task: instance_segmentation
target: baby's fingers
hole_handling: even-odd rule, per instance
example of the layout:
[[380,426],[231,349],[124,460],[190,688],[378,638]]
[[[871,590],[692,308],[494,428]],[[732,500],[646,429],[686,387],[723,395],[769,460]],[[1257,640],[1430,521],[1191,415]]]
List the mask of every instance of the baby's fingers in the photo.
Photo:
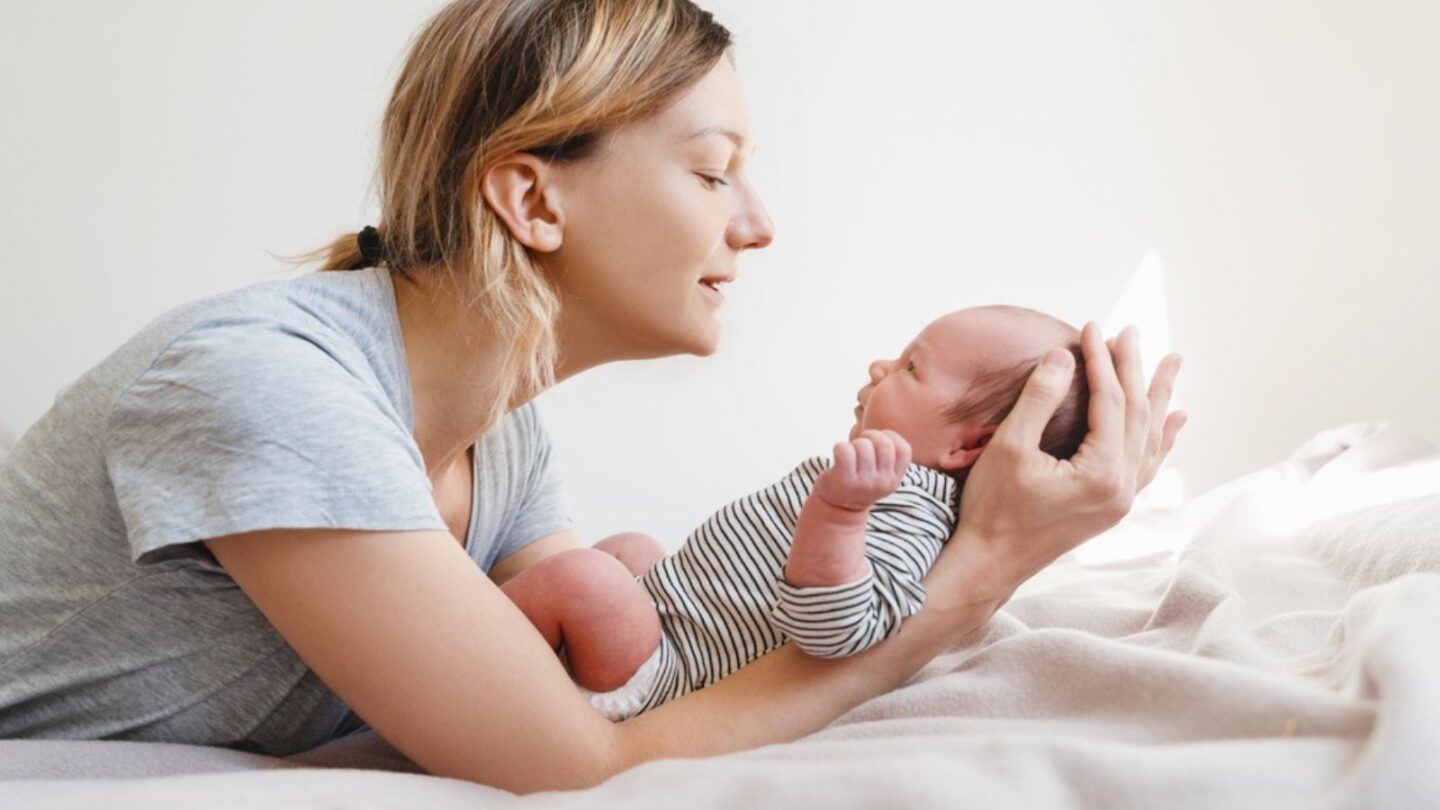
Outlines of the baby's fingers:
[[854,446],[849,442],[841,442],[834,445],[833,452],[834,462],[832,469],[838,474],[845,476],[854,476],[856,469],[856,454]]
[[896,451],[893,470],[896,476],[901,476],[912,462],[912,448],[908,441],[901,435],[893,431],[886,431],[892,435]]
[[886,475],[893,469],[896,450],[893,431],[868,430],[862,434],[862,438],[868,439],[872,444],[874,448],[875,471]]
[[851,443],[854,449],[855,457],[855,463],[854,470],[856,475],[863,479],[872,475],[876,467],[876,451],[874,442],[863,433],[862,435]]

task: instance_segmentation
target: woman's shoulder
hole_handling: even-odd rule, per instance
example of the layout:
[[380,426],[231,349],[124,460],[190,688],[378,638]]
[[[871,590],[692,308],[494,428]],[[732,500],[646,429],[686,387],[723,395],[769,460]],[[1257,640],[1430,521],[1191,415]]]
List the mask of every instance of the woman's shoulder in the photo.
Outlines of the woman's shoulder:
[[393,295],[388,279],[370,270],[352,273],[325,272],[284,279],[272,279],[203,297],[171,308],[142,328],[128,343],[162,350],[177,341],[200,334],[211,340],[241,349],[245,340],[278,333],[296,340],[338,345],[350,344],[361,350],[392,352],[397,348],[398,326]]
[[151,319],[117,347],[57,391],[53,404],[28,431],[44,425],[65,436],[96,438],[117,401],[145,377],[168,367],[174,382],[187,385],[186,371],[201,375],[213,370],[229,370],[233,376],[252,371],[245,384],[261,388],[279,379],[276,370],[344,366],[365,378],[378,390],[383,390],[402,412],[408,409],[408,383],[388,279],[367,273],[318,273],[298,278],[263,281],[180,304]]
[[51,408],[21,437],[2,468],[12,486],[38,492],[46,479],[75,481],[73,497],[99,511],[111,502],[124,514],[134,556],[274,519],[293,525],[426,526],[438,523],[423,462],[413,440],[408,383],[392,353],[377,351],[366,342],[390,337],[364,335],[366,297],[330,285],[307,291],[304,280],[257,285],[196,301],[162,315],[60,392]]
[[317,384],[354,381],[380,391],[408,416],[409,382],[403,362],[403,348],[388,282],[372,273],[329,273],[260,282],[188,302],[170,309],[146,325],[77,381],[92,390],[110,394],[113,402],[123,398],[147,378],[163,377],[173,384],[194,385],[198,378],[218,377],[217,384],[249,387],[252,391],[287,384],[303,390]]

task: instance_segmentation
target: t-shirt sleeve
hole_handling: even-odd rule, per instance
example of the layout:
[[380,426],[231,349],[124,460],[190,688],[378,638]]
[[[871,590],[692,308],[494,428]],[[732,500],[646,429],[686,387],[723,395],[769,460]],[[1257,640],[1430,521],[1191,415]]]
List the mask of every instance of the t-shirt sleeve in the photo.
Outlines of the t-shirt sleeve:
[[107,468],[129,540],[131,560],[141,565],[184,558],[219,568],[209,551],[197,541],[235,533],[280,528],[344,528],[366,530],[448,530],[435,505],[421,455],[405,423],[360,349],[332,334],[266,321],[234,318],[199,324],[177,338],[118,396],[109,419],[105,442]]
[[497,561],[509,556],[537,540],[575,527],[566,498],[563,480],[553,445],[535,403],[531,402],[526,405],[520,422],[525,450],[529,460],[524,489],[512,520],[500,542],[495,557]]
[[809,655],[822,658],[839,658],[855,655],[898,633],[904,619],[921,611],[926,595],[922,580],[938,557],[954,526],[955,513],[947,504],[945,486],[908,474],[900,489],[871,506],[867,520],[865,557],[870,567],[867,575],[853,582],[835,586],[795,587],[782,578],[777,584],[777,601],[770,616],[775,625]]

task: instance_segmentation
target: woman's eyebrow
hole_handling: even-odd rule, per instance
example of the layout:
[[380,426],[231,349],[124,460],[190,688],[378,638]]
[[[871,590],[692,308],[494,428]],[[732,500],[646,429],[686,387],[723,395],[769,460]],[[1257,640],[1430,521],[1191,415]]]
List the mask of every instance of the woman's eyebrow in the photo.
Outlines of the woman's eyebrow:
[[[687,140],[714,135],[721,135],[731,140],[742,153],[746,151],[747,142],[744,136],[734,130],[721,126],[708,126],[690,133],[686,138]],[[754,151],[752,147],[750,154]]]

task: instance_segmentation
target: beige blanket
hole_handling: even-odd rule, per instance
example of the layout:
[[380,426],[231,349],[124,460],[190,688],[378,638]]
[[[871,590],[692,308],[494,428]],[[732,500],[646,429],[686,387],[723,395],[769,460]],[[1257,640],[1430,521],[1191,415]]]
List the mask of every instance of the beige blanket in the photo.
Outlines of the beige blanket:
[[[321,770],[290,761],[224,763],[229,772],[119,780],[34,780],[0,783],[0,805],[77,807],[99,800],[107,807],[203,806],[525,807],[767,807],[1340,808],[1440,808],[1440,451],[1385,424],[1360,424],[1324,432],[1281,463],[1230,483],[1174,511],[1140,510],[1092,546],[1144,543],[1156,550],[1146,556],[1087,566],[1065,559],[1026,584],[986,628],[923,670],[908,686],[866,703],[806,740],[713,759],[651,762],[587,792],[524,797],[445,779],[372,770]],[[353,758],[360,767],[388,767]]]

